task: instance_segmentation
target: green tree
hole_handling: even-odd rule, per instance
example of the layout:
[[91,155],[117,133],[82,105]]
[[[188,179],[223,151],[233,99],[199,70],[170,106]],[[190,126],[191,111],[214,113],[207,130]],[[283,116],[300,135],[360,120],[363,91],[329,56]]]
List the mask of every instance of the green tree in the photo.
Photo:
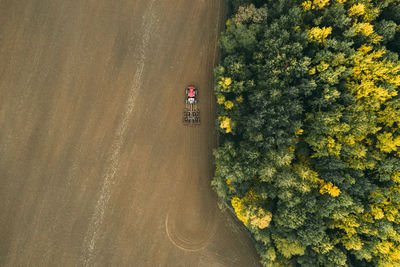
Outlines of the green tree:
[[400,100],[399,94],[400,76],[399,48],[397,44],[400,20],[398,0],[315,0],[309,1],[285,0],[265,1],[233,1],[234,12],[227,22],[226,31],[221,38],[221,60],[215,71],[215,92],[218,104],[216,126],[220,133],[220,145],[215,151],[216,172],[212,184],[221,199],[235,214],[252,235],[264,265],[299,266],[400,266]]

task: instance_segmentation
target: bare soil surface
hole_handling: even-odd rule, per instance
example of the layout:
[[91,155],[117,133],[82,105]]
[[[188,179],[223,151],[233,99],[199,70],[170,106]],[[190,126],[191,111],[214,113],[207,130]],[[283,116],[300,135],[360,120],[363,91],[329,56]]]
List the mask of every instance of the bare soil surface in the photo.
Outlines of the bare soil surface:
[[[1,0],[0,5],[0,266],[258,266],[258,258],[248,237],[231,217],[218,209],[216,196],[210,188],[210,181],[213,174],[212,151],[216,144],[214,115],[215,107],[212,89],[212,74],[224,3],[217,0],[91,0],[77,1],[55,0]],[[194,127],[183,127],[184,89],[189,84],[195,84],[199,90],[199,103],[202,125]]]

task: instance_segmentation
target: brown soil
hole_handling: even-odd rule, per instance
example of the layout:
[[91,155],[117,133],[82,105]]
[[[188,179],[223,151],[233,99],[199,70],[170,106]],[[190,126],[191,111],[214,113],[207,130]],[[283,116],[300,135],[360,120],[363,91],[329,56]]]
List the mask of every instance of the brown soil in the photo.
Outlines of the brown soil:
[[[215,58],[217,38],[223,13],[223,0],[144,0],[128,1],[116,0],[76,1],[54,0],[2,0],[0,7],[0,266],[258,266],[258,259],[249,238],[232,218],[218,209],[216,197],[210,188],[210,181],[213,174],[212,150],[216,143],[214,124],[215,103],[212,88],[212,70]],[[194,127],[183,126],[184,89],[187,84],[195,84],[199,90],[199,103],[202,125]]]

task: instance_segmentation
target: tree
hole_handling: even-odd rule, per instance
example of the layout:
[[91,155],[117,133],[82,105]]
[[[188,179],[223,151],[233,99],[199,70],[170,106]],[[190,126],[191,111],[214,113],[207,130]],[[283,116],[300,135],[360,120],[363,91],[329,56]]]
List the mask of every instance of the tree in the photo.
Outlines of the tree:
[[216,172],[212,184],[221,199],[235,214],[252,235],[263,264],[268,267],[274,264],[285,266],[395,266],[400,265],[400,110],[400,63],[397,56],[400,50],[395,42],[399,32],[400,15],[392,10],[400,10],[399,0],[312,0],[307,1],[285,0],[241,1],[228,21],[226,31],[221,38],[221,63],[215,70],[215,91],[218,104],[216,125],[220,133],[220,145],[215,151]]

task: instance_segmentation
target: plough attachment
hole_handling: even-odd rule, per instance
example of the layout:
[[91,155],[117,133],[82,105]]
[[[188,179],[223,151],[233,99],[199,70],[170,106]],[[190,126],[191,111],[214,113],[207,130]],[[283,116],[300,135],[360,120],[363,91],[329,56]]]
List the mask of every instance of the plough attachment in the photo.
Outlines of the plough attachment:
[[199,125],[200,123],[200,112],[197,108],[192,110],[185,108],[183,114],[183,124],[186,125]]

